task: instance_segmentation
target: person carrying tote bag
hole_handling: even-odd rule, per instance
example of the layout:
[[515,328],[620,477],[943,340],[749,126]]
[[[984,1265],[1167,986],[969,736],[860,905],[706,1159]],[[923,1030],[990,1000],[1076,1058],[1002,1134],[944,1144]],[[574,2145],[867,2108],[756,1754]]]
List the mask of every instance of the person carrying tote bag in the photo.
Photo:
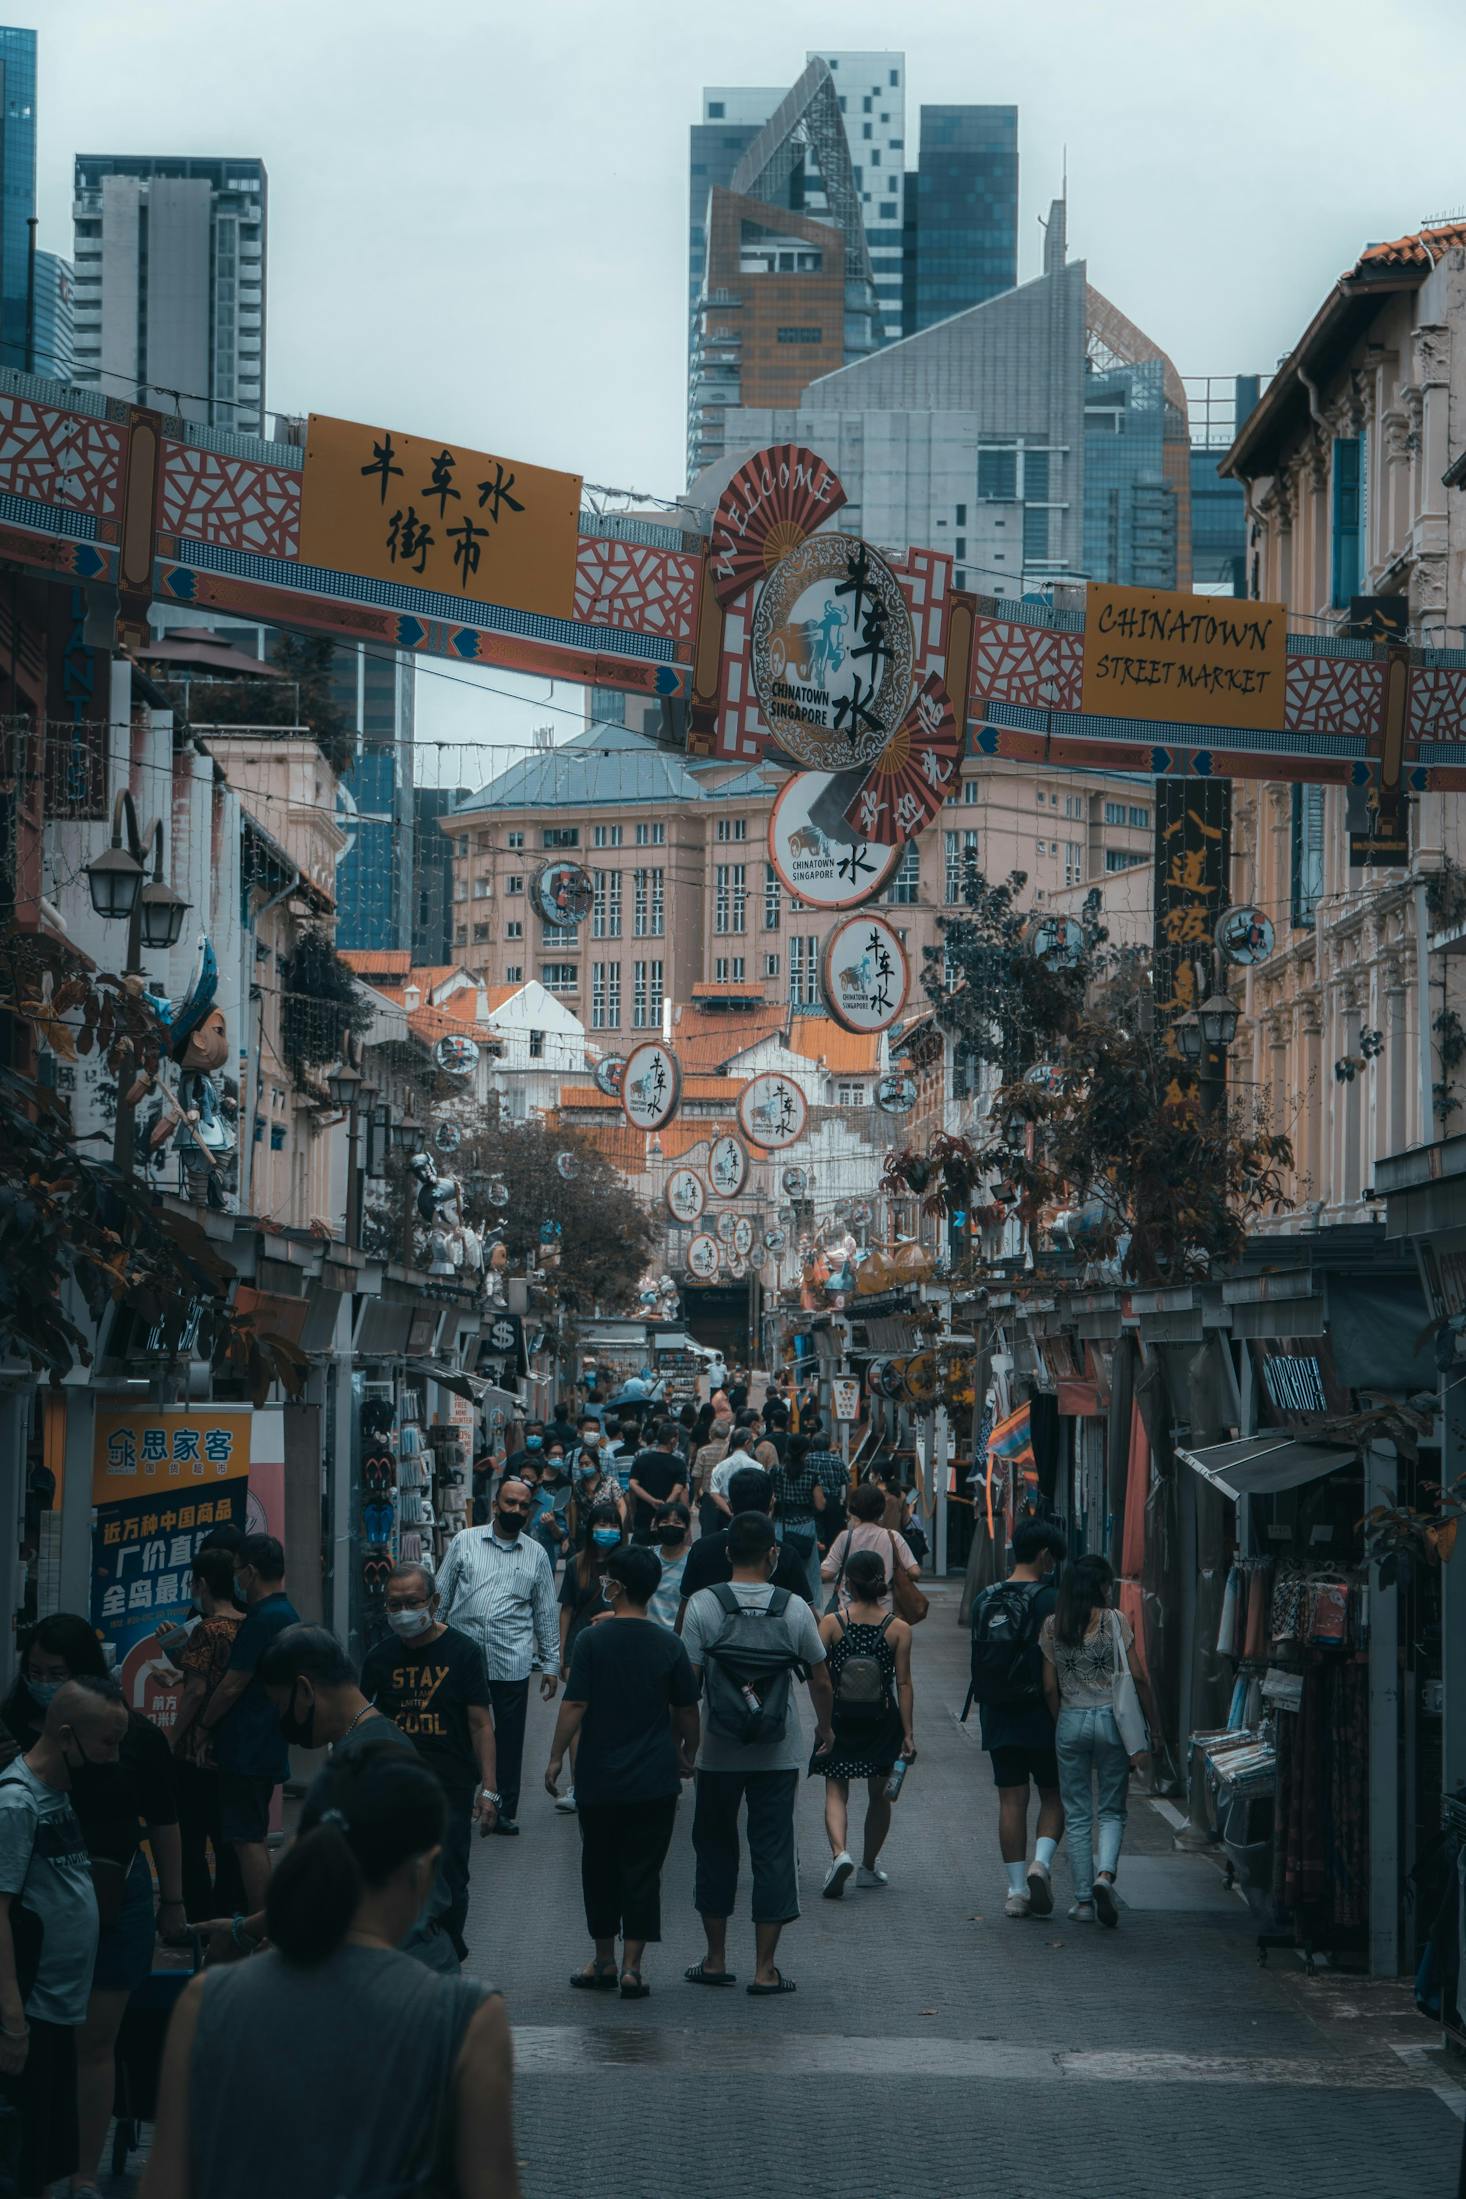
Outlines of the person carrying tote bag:
[[1108,1607],[1114,1572],[1103,1558],[1088,1555],[1064,1567],[1056,1608],[1040,1630],[1046,1700],[1056,1720],[1056,1749],[1075,1899],[1068,1916],[1083,1923],[1097,1919],[1112,1930],[1119,1922],[1115,1883],[1127,1812],[1129,1777],[1149,1748],[1146,1726],[1129,1661],[1132,1632],[1122,1615]]
[[880,1605],[911,1624],[920,1623],[929,1610],[928,1600],[916,1585],[918,1565],[904,1538],[881,1525],[884,1496],[879,1486],[869,1482],[860,1484],[850,1495],[850,1524],[836,1536],[820,1569],[822,1580],[836,1584],[826,1611],[840,1610],[849,1598],[845,1575],[850,1558],[856,1551],[871,1550],[878,1554],[888,1583]]

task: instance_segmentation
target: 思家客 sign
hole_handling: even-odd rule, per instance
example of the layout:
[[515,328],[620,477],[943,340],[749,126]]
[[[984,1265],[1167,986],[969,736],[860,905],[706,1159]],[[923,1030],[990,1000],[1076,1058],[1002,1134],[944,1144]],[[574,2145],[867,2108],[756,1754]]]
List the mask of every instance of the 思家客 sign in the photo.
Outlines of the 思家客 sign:
[[1286,694],[1286,618],[1284,605],[1202,597],[1157,590],[1091,584],[1086,593],[1082,707],[1086,713],[1119,718],[1264,730],[1281,729],[1284,723]]
[[192,1601],[192,1564],[198,1546],[215,1526],[249,1529],[248,1508],[252,1414],[248,1409],[207,1405],[165,1409],[145,1406],[97,1411],[94,1426],[91,1618],[103,1642],[113,1648],[116,1673],[130,1707],[144,1711],[166,1730],[176,1715],[177,1687],[156,1640],[159,1629],[180,1624]]
[[565,620],[573,616],[581,477],[395,431],[311,414],[302,480],[299,550],[300,562]]

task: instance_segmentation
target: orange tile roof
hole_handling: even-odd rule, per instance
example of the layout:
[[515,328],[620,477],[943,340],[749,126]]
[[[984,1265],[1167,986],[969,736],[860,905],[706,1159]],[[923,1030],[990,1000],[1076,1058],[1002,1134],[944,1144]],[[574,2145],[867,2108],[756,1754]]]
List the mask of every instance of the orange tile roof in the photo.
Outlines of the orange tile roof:
[[791,1050],[811,1060],[822,1061],[830,1072],[838,1074],[873,1074],[879,1066],[880,1042],[878,1035],[850,1033],[829,1018],[814,1016],[797,1016],[792,1019],[788,1043]]
[[692,998],[722,998],[755,1000],[762,1004],[766,1003],[766,996],[761,988],[745,982],[698,980],[691,987]]
[[522,983],[487,987],[488,1005],[491,1013],[501,1007],[509,1000],[525,989]]
[[423,1006],[409,1013],[407,1019],[409,1031],[416,1037],[430,1044],[443,1036],[463,1037],[469,1034],[464,1019],[437,1007]]
[[411,957],[407,950],[359,950],[341,949],[340,958],[357,974],[365,975],[370,972],[379,972],[383,974],[404,974],[410,969]]
[[[713,1076],[685,1075],[682,1098],[689,1101],[735,1100],[744,1088],[745,1079]],[[560,1100],[561,1108],[588,1109],[598,1112],[622,1111],[619,1096],[604,1094],[589,1083],[584,1086],[562,1086]],[[707,1134],[707,1125],[699,1126],[698,1135]]]
[[[571,1129],[594,1145],[622,1174],[643,1175],[658,1165],[656,1156],[647,1156],[648,1136],[621,1119],[586,1121],[579,1114],[583,1094],[562,1092],[561,1106],[554,1119],[560,1127]],[[691,1152],[709,1147],[713,1139],[735,1128],[733,1120],[694,1122],[674,1121],[657,1134],[662,1148],[662,1163],[682,1160]]]
[[1359,257],[1354,271],[1391,266],[1418,266],[1427,269],[1437,263],[1449,250],[1466,248],[1466,223],[1454,222],[1418,231],[1395,240],[1369,246]]
[[456,976],[468,974],[458,965],[439,966],[414,966],[408,972],[408,983],[416,985],[426,993]]
[[789,1015],[786,1006],[771,1004],[736,1017],[686,1006],[677,1013],[673,1035],[673,1045],[686,1074],[720,1070],[727,1062],[770,1037],[782,1033]]

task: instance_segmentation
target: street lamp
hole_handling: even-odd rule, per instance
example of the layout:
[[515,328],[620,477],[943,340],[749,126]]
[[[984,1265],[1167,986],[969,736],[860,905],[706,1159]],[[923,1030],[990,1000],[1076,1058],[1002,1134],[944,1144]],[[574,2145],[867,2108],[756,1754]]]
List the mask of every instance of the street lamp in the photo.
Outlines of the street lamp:
[[325,1082],[333,1105],[344,1110],[349,1110],[356,1104],[363,1087],[363,1075],[347,1060],[328,1072]]
[[423,1133],[423,1125],[410,1113],[393,1124],[392,1134],[394,1144],[400,1152],[411,1153],[419,1146]]
[[[126,920],[130,923],[125,976],[141,976],[140,950],[163,951],[177,944],[189,904],[163,881],[163,825],[161,817],[153,818],[140,830],[131,792],[123,788],[114,801],[111,845],[85,867],[94,911],[106,920]],[[151,880],[146,876],[149,859],[153,866]]]
[[1237,1009],[1227,994],[1215,986],[1210,996],[1204,1000],[1196,1014],[1203,1048],[1208,1052],[1225,1052],[1235,1040],[1239,1018]]
[[123,920],[131,918],[143,879],[142,863],[115,841],[113,845],[93,859],[86,869],[92,904],[97,915],[107,920]]
[[1192,1010],[1180,1017],[1172,1027],[1178,1048],[1183,1059],[1190,1065],[1196,1065],[1201,1061],[1204,1049],[1201,1021],[1196,1011]]

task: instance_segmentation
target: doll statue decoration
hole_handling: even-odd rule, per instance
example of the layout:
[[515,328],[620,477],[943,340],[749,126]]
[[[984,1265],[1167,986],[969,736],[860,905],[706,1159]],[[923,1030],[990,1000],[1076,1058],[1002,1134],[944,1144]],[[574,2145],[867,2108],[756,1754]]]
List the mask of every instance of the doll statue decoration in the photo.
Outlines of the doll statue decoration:
[[198,964],[190,991],[176,1004],[157,994],[145,996],[163,1028],[165,1046],[178,1072],[173,1094],[164,1092],[148,1136],[149,1151],[157,1155],[170,1136],[180,1161],[185,1196],[218,1211],[226,1211],[237,1182],[238,1085],[221,1075],[230,1053],[226,1018],[217,1003],[218,965],[210,939],[200,935]]
[[420,1186],[416,1202],[418,1215],[430,1230],[427,1271],[430,1275],[482,1285],[484,1270],[484,1249],[481,1237],[465,1222],[462,1189],[456,1178],[439,1175],[431,1153],[420,1152],[411,1156],[410,1169]]

